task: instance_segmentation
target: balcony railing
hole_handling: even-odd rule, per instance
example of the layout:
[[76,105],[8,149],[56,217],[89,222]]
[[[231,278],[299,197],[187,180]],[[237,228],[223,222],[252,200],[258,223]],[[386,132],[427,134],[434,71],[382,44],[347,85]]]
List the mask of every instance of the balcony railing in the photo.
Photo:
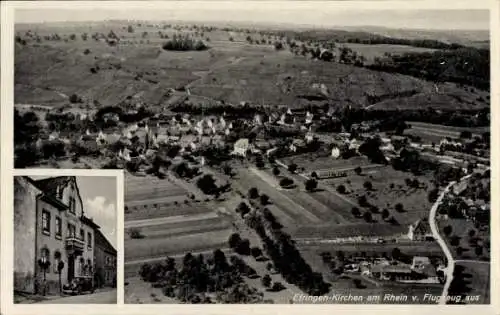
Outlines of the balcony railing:
[[65,247],[68,251],[81,252],[83,251],[85,246],[85,242],[82,240],[78,238],[73,236],[68,236],[70,237],[66,237],[65,242]]

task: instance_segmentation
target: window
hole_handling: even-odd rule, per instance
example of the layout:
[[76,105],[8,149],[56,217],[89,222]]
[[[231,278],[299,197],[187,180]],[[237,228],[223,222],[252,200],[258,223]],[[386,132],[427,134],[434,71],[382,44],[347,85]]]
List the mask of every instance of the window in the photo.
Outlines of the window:
[[89,231],[87,234],[87,246],[88,248],[92,248],[92,235]]
[[84,231],[81,227],[80,232],[80,239],[83,241],[85,241],[85,238]]
[[51,214],[47,210],[43,210],[42,213],[42,229],[44,234],[50,235],[50,226]]
[[71,213],[75,214],[76,205],[75,202],[75,198],[72,196],[70,196],[69,199],[69,209]]
[[77,235],[74,234],[76,234],[76,230],[75,225],[68,223],[68,237],[73,238]]
[[55,227],[55,234],[56,238],[60,238],[62,235],[62,221],[60,217],[58,216],[56,216],[55,221],[56,226]]

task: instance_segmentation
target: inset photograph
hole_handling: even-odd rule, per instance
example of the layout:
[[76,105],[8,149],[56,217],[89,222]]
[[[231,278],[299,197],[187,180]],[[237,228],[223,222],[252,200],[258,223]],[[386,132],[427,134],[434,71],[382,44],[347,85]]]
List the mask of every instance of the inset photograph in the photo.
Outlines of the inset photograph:
[[117,236],[116,232],[117,222],[117,178],[110,176],[14,176],[14,303],[85,304],[109,304],[117,302]]

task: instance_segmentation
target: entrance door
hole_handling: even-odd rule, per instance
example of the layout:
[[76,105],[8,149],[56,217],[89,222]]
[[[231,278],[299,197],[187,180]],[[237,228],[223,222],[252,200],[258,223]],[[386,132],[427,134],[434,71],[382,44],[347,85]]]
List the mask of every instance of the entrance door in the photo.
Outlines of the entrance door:
[[73,255],[70,255],[68,258],[68,284],[69,282],[70,284],[74,277],[75,267],[75,259]]

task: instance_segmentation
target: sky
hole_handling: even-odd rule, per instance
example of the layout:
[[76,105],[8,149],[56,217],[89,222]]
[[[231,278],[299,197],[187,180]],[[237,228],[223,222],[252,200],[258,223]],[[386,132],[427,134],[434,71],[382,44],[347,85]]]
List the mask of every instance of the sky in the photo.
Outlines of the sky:
[[[102,233],[113,246],[117,249],[117,186],[115,177],[95,176],[77,176],[76,178],[83,204],[85,216],[93,219],[95,223],[99,225]],[[30,176],[35,180],[43,179],[50,176]]]
[[16,9],[15,20],[20,23],[30,23],[64,21],[99,21],[113,19],[182,21],[197,22],[206,22],[272,24],[288,24],[318,26],[374,26],[396,28],[429,29],[450,30],[448,29],[485,30],[489,29],[489,0],[437,0],[433,1],[423,0],[405,0],[388,1],[382,0],[356,1],[245,1],[170,1],[162,2],[150,1],[100,2],[96,9],[96,3],[78,2],[66,2],[64,6],[52,4],[37,3],[37,7],[28,9],[25,7]]

